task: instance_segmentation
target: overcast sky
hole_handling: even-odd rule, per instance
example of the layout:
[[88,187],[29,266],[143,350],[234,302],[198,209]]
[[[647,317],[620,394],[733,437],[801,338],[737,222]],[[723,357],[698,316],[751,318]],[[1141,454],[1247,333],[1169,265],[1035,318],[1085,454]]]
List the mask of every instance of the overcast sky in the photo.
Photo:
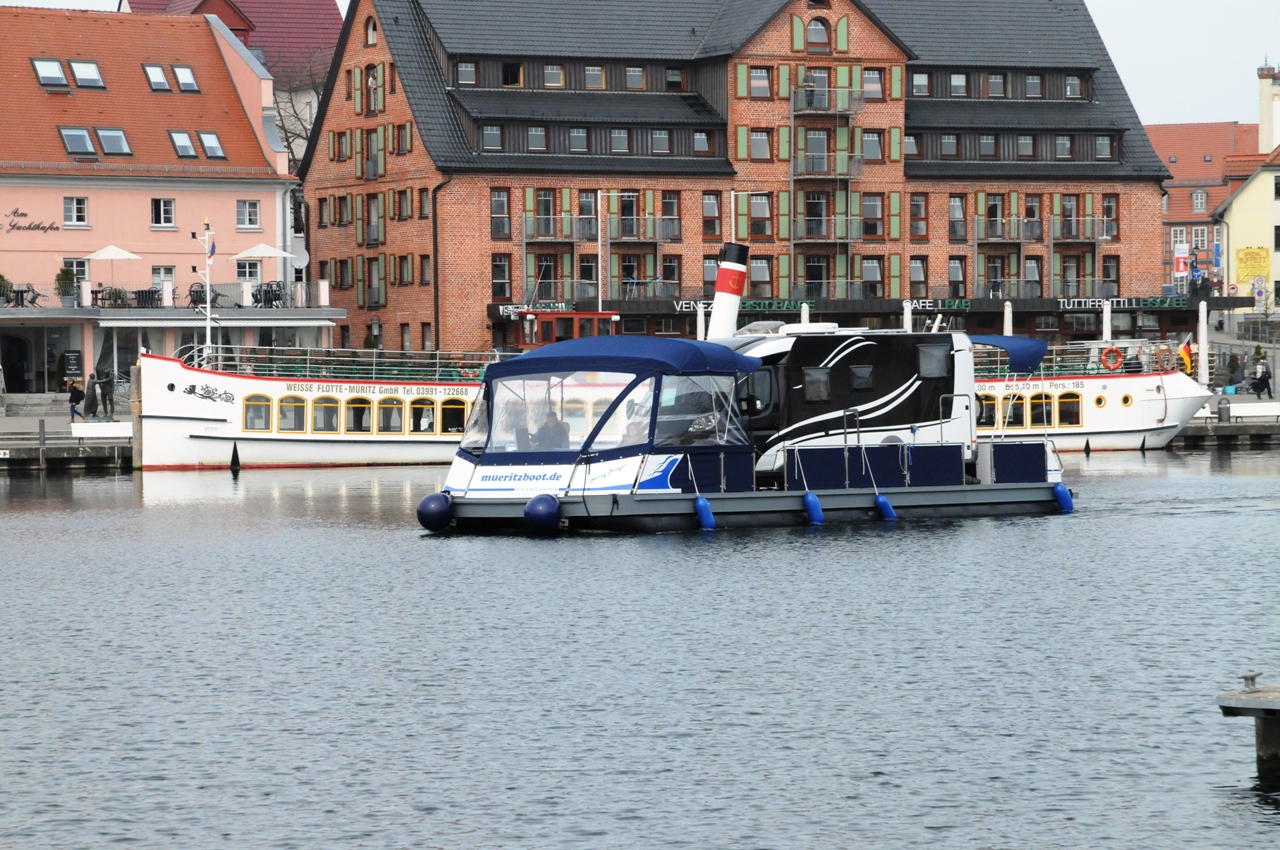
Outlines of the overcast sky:
[[[1257,122],[1258,116],[1256,70],[1268,55],[1274,65],[1280,58],[1280,7],[1275,0],[1086,0],[1143,123],[1175,123],[1213,121]],[[51,6],[82,8],[115,9],[118,0],[0,0],[0,5]],[[336,0],[340,9],[345,10],[348,0]]]

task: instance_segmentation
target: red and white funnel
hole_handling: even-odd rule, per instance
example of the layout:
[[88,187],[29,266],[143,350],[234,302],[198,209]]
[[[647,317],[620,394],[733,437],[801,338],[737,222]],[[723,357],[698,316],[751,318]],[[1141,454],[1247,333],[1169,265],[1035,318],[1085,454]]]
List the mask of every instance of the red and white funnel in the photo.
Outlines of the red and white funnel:
[[707,340],[731,338],[736,331],[740,304],[745,290],[749,253],[747,246],[726,242],[719,252],[715,293],[710,320],[707,330]]

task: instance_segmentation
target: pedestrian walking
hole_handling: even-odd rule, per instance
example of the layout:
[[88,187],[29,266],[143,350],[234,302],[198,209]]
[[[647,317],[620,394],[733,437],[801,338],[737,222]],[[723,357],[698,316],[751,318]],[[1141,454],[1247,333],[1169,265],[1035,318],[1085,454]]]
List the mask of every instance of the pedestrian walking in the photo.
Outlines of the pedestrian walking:
[[69,381],[70,424],[74,424],[76,415],[79,415],[82,421],[86,418],[78,411],[77,406],[85,400],[85,394],[78,381]]
[[1269,399],[1274,399],[1271,383],[1271,368],[1267,360],[1266,355],[1262,355],[1255,367],[1255,384],[1254,389],[1258,399],[1260,400],[1263,392],[1267,393]]

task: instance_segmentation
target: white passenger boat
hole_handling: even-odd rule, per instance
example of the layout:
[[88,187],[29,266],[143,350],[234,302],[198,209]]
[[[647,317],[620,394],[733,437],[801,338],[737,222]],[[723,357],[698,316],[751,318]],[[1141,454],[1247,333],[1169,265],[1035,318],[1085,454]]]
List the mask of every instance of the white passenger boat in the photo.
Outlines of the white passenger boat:
[[252,348],[216,346],[207,350],[202,346],[170,358],[145,353],[141,359],[141,445],[143,470],[378,465],[448,463],[454,458],[486,365],[498,359],[496,354]]
[[984,337],[977,337],[974,359],[978,438],[1007,438],[1046,434],[1059,451],[1138,450],[1163,448],[1187,425],[1212,394],[1178,368],[1184,364],[1175,342],[1138,340],[1089,341],[1048,348],[1035,371],[1010,369],[1010,357],[1002,348],[982,345]]

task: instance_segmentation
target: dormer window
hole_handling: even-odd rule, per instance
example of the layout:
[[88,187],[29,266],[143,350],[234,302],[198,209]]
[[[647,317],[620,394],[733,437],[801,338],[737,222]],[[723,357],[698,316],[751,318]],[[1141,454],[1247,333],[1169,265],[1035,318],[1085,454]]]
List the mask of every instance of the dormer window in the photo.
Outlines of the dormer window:
[[565,85],[564,68],[562,65],[544,65],[544,79],[543,83],[545,88],[563,88]]
[[546,143],[546,128],[541,126],[532,126],[527,128],[527,135],[528,149],[532,151],[545,151],[547,146]]
[[502,87],[514,88],[523,87],[523,65],[520,63],[504,63],[502,66]]
[[499,125],[487,125],[483,127],[482,140],[484,150],[501,150],[503,146],[502,127]]
[[644,71],[642,67],[628,67],[626,70],[626,88],[629,90],[644,90]]
[[1078,99],[1082,97],[1082,91],[1081,78],[1078,76],[1066,76],[1065,81],[1066,97],[1069,99]]
[[459,85],[476,85],[476,66],[474,62],[459,62],[457,66],[457,81]]
[[197,153],[189,133],[185,131],[169,131],[172,143],[179,158],[197,158]]
[[44,86],[67,86],[68,84],[61,62],[56,60],[34,59],[31,60],[40,84]]
[[144,64],[143,68],[152,91],[172,91],[171,87],[166,77],[162,66],[158,65]]
[[913,73],[912,80],[912,96],[927,97],[931,95],[931,75],[927,73]]
[[1113,150],[1112,137],[1102,135],[1096,137],[1095,142],[1096,154],[1096,158],[1100,160],[1109,160],[1113,159]]
[[177,65],[171,66],[180,92],[198,93],[199,89],[192,68],[188,66]]
[[91,156],[96,153],[89,133],[86,128],[60,128],[60,133],[67,153],[74,155],[87,155]]
[[1192,205],[1192,212],[1203,213],[1207,211],[1207,206],[1208,194],[1203,190],[1197,190],[1191,193]]
[[366,19],[365,28],[365,46],[375,46],[377,43],[377,20],[372,16]]
[[1025,80],[1026,98],[1039,98],[1043,97],[1042,88],[1042,76],[1038,75],[1027,75]]
[[684,80],[684,72],[683,68],[669,68],[666,69],[666,91],[683,91],[685,87]]
[[968,76],[964,73],[954,73],[950,75],[950,93],[952,97],[958,97],[962,98],[968,96]]
[[988,96],[992,98],[1001,98],[1005,97],[1005,74],[990,74],[988,77]]
[[585,69],[585,87],[588,89],[605,89],[605,80],[603,67],[599,66],[587,66]]
[[104,88],[105,85],[97,63],[93,61],[70,60],[70,65],[72,73],[75,78],[77,87],[84,88]]
[[828,23],[823,18],[813,18],[806,27],[806,44],[808,53],[827,54],[831,52],[831,46],[830,29]]

